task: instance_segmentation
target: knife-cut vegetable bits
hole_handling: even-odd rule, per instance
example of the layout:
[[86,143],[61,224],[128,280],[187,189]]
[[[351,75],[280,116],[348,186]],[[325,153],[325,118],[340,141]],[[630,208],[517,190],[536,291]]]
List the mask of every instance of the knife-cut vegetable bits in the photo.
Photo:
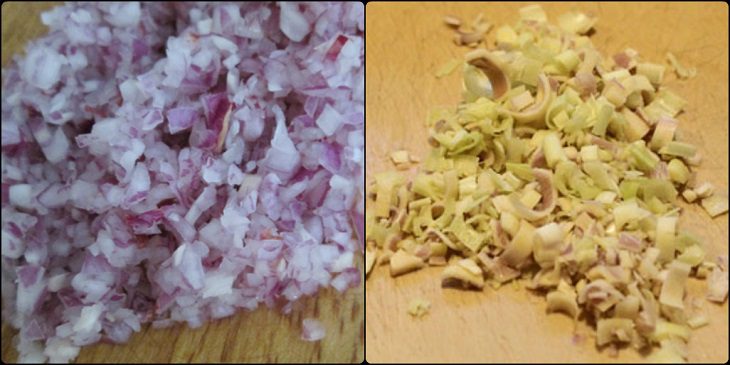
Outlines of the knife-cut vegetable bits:
[[[162,328],[182,321],[193,327],[263,304],[289,312],[297,300],[330,286],[341,292],[362,282],[355,258],[364,245],[364,66],[364,9],[361,3],[129,3],[72,3],[54,8],[40,16],[51,32],[26,46],[27,54],[3,72],[2,127],[2,318],[18,330],[19,362],[66,362],[74,359],[82,346],[105,340],[122,344],[145,323]],[[314,319],[304,320],[302,338],[315,342],[325,336],[324,326]]]
[[[435,110],[428,119],[432,149],[411,181],[396,172],[380,172],[367,190],[372,208],[366,212],[366,239],[369,265],[390,263],[391,275],[401,275],[428,266],[445,266],[441,276],[442,284],[480,290],[486,283],[496,287],[519,278],[527,280],[527,287],[547,296],[548,312],[562,312],[576,320],[586,320],[596,328],[596,344],[614,351],[624,342],[638,349],[659,345],[652,356],[656,360],[684,360],[691,329],[707,324],[707,318],[692,306],[684,288],[689,277],[708,278],[708,300],[722,303],[727,297],[727,257],[721,257],[717,263],[706,256],[702,241],[678,225],[681,208],[676,204],[680,192],[689,202],[698,200],[712,217],[727,212],[727,198],[716,194],[711,184],[699,184],[690,168],[701,162],[699,148],[678,139],[679,116],[687,102],[662,84],[666,78],[665,66],[643,60],[637,51],[630,48],[611,57],[603,57],[586,35],[597,21],[587,14],[571,13],[559,17],[559,26],[551,25],[541,7],[533,5],[522,9],[517,25],[497,27],[495,48],[471,50],[465,57],[463,102],[453,110]],[[690,75],[670,55],[670,61],[681,76]],[[445,21],[456,28],[461,22],[450,16]]]

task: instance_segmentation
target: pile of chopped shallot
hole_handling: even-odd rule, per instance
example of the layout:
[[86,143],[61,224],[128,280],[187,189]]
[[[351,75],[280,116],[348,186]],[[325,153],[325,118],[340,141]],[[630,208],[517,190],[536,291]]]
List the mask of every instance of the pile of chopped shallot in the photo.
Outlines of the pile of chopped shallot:
[[[295,301],[330,286],[341,292],[362,282],[356,262],[364,247],[364,169],[363,44],[364,12],[362,3],[130,3],[67,4],[42,14],[42,22],[50,28],[49,34],[26,45],[26,54],[2,72],[2,277],[3,319],[21,331],[16,339],[20,362],[65,362],[75,359],[80,347],[102,340],[123,344],[145,322],[159,328],[183,321],[192,327],[263,304],[290,312]],[[319,340],[325,332],[311,319],[305,324],[305,339]]]
[[[680,225],[680,195],[689,203],[698,202],[712,218],[728,212],[727,196],[718,193],[712,184],[699,181],[692,169],[702,161],[698,148],[680,139],[678,119],[687,102],[664,85],[666,66],[644,60],[633,48],[609,57],[604,57],[587,36],[597,18],[574,11],[558,17],[558,26],[550,24],[540,5],[522,7],[517,25],[496,27],[494,47],[474,49],[465,55],[463,101],[454,109],[436,109],[429,118],[431,150],[412,179],[397,171],[378,172],[368,190],[368,209],[366,215],[366,274],[376,265],[389,265],[391,277],[401,275],[429,266],[445,266],[441,274],[442,285],[480,290],[487,284],[497,287],[520,278],[532,292],[546,296],[548,312],[563,312],[576,321],[584,320],[595,329],[595,344],[615,354],[623,344],[647,351],[656,346],[650,361],[682,362],[688,357],[687,346],[692,330],[709,323],[698,298],[687,295],[685,287],[689,277],[707,278],[707,300],[722,304],[728,297],[728,255],[710,258],[701,239]],[[679,78],[690,78],[697,70],[682,68],[673,56],[668,57]],[[409,160],[407,151],[396,151],[390,157],[400,170]],[[482,42],[483,32],[468,41],[456,44],[475,47]],[[450,61],[435,74],[440,78],[454,68]],[[446,25],[461,24],[457,18],[446,17]]]

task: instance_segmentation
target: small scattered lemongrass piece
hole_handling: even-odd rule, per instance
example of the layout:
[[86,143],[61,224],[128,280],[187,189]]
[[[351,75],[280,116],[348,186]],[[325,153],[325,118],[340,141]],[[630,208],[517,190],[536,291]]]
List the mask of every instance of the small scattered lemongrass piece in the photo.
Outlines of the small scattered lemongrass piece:
[[563,14],[558,17],[558,23],[561,29],[567,32],[573,33],[581,35],[588,33],[596,23],[597,19],[595,16],[590,15],[580,12],[569,12]]
[[701,205],[710,216],[714,218],[724,213],[728,212],[728,199],[726,196],[715,194],[711,196],[701,200]]
[[404,150],[398,150],[398,151],[391,152],[390,157],[394,164],[399,165],[403,164],[407,164],[409,161],[409,155],[408,151]]
[[448,16],[444,16],[443,20],[445,24],[451,27],[457,28],[462,24],[460,19],[458,17],[450,15],[446,15]]
[[389,261],[390,265],[390,273],[393,277],[408,273],[419,269],[423,268],[425,265],[422,259],[414,255],[408,253],[401,249],[400,249],[391,256]]
[[677,74],[678,78],[683,79],[687,79],[696,76],[697,70],[695,67],[688,68],[681,65],[675,55],[670,52],[668,52],[666,56],[668,60],[674,69],[676,74]]
[[466,288],[471,287],[482,289],[484,285],[484,279],[482,271],[474,261],[470,259],[463,259],[451,264],[445,268],[441,275],[442,285],[447,286],[455,282]]
[[676,260],[668,265],[668,273],[662,286],[659,298],[660,303],[675,308],[682,309],[684,308],[683,299],[686,282],[692,266]]
[[450,75],[462,62],[461,60],[457,59],[451,59],[438,68],[438,69],[435,73],[436,78],[441,78]]
[[377,258],[377,252],[372,250],[366,250],[365,253],[365,267],[366,275],[368,275],[374,265],[375,262]]
[[687,323],[690,328],[695,329],[705,326],[705,325],[709,324],[709,319],[706,315],[702,314],[697,314],[687,319]]
[[715,188],[713,184],[709,182],[703,182],[703,183],[693,189],[695,193],[696,193],[698,198],[705,198],[709,197],[713,195],[715,191]]
[[429,312],[431,305],[429,301],[419,298],[415,298],[410,301],[408,308],[408,313],[412,316],[417,318],[425,315]]
[[[727,299],[728,293],[728,268],[716,265],[713,270],[708,279],[707,286],[708,288],[706,296],[708,300],[718,303],[723,303]],[[727,261],[727,256],[725,256],[725,261]]]

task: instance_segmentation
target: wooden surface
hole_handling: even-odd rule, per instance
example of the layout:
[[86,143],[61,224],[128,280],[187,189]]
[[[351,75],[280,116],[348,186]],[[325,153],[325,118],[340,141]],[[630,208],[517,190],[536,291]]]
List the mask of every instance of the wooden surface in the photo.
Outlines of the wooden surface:
[[[262,307],[252,312],[244,311],[234,316],[212,322],[198,329],[189,329],[184,324],[166,329],[154,329],[144,325],[141,332],[133,335],[129,343],[122,345],[98,344],[82,348],[76,363],[194,362],[199,363],[226,362],[296,362],[358,363],[363,361],[364,318],[363,287],[341,294],[333,290],[324,291],[317,298],[307,298],[300,303],[290,316],[283,315],[277,310]],[[47,32],[47,28],[40,22],[39,13],[53,5],[48,3],[2,3],[2,66],[8,65],[12,55],[22,51],[24,43]],[[327,334],[324,340],[313,343],[300,340],[302,318],[317,318],[326,326]],[[18,357],[11,340],[18,333],[3,322],[2,329],[2,362],[15,362]]]
[[[438,279],[439,269],[429,269],[392,280],[384,266],[373,271],[366,283],[366,360],[370,362],[639,362],[643,359],[634,349],[621,350],[616,359],[596,349],[587,326],[578,325],[579,341],[573,345],[573,323],[565,315],[546,315],[544,300],[525,291],[508,286],[496,291],[488,287],[482,292],[467,292],[441,288]],[[481,11],[491,24],[515,24],[519,3],[463,4],[370,3],[366,6],[367,158],[368,182],[375,172],[393,168],[386,155],[395,149],[404,148],[423,158],[428,149],[425,122],[428,111],[437,106],[455,106],[459,100],[461,88],[460,71],[440,80],[434,77],[434,71],[453,58],[461,58],[467,49],[453,45],[451,31],[442,24],[443,15],[452,14],[469,21]],[[562,3],[543,5],[550,20],[570,9],[589,11],[599,15],[593,42],[606,56],[631,46],[649,60],[663,63],[666,51],[672,51],[684,64],[698,67],[698,77],[686,81],[672,80],[666,83],[689,102],[686,112],[679,116],[683,138],[699,146],[705,157],[698,176],[727,192],[728,181],[728,6],[722,3],[700,4],[661,3],[641,4]],[[705,308],[711,320],[710,325],[695,331],[689,345],[691,362],[728,362],[728,303],[721,305],[706,303]],[[728,252],[728,214],[713,219],[696,207],[690,207],[679,223],[704,237],[710,257]],[[408,303],[413,297],[431,301],[431,313],[420,319],[413,319],[406,312]],[[690,292],[694,295],[704,295],[705,282],[691,281]]]

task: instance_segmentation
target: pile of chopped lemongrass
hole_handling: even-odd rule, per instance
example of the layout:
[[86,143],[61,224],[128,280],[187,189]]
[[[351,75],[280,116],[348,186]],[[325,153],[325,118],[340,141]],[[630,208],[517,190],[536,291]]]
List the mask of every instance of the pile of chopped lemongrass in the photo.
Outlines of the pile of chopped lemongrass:
[[[707,324],[707,317],[697,310],[697,301],[684,295],[687,277],[708,278],[708,300],[724,303],[728,290],[727,255],[715,260],[706,256],[701,239],[677,225],[681,209],[677,203],[680,195],[688,202],[698,202],[713,218],[728,211],[727,197],[718,195],[711,184],[697,182],[691,168],[699,164],[702,156],[695,146],[677,139],[678,117],[687,102],[662,85],[666,66],[643,60],[633,48],[610,57],[603,57],[586,35],[597,19],[581,13],[568,13],[558,18],[559,26],[551,25],[539,5],[522,8],[517,25],[496,28],[496,46],[491,49],[474,49],[465,56],[463,102],[453,110],[435,110],[429,119],[431,151],[412,180],[395,171],[378,173],[368,189],[366,272],[376,265],[389,265],[392,277],[429,266],[444,266],[442,284],[480,290],[486,284],[497,287],[517,278],[527,280],[527,288],[546,295],[549,310],[587,321],[596,331],[596,346],[616,349],[623,343],[641,350],[655,345],[654,360],[685,361],[690,329]],[[391,157],[397,165],[413,162],[406,152],[399,151]],[[446,23],[456,25],[460,21],[449,16]],[[679,62],[672,55],[670,61],[676,69]]]

